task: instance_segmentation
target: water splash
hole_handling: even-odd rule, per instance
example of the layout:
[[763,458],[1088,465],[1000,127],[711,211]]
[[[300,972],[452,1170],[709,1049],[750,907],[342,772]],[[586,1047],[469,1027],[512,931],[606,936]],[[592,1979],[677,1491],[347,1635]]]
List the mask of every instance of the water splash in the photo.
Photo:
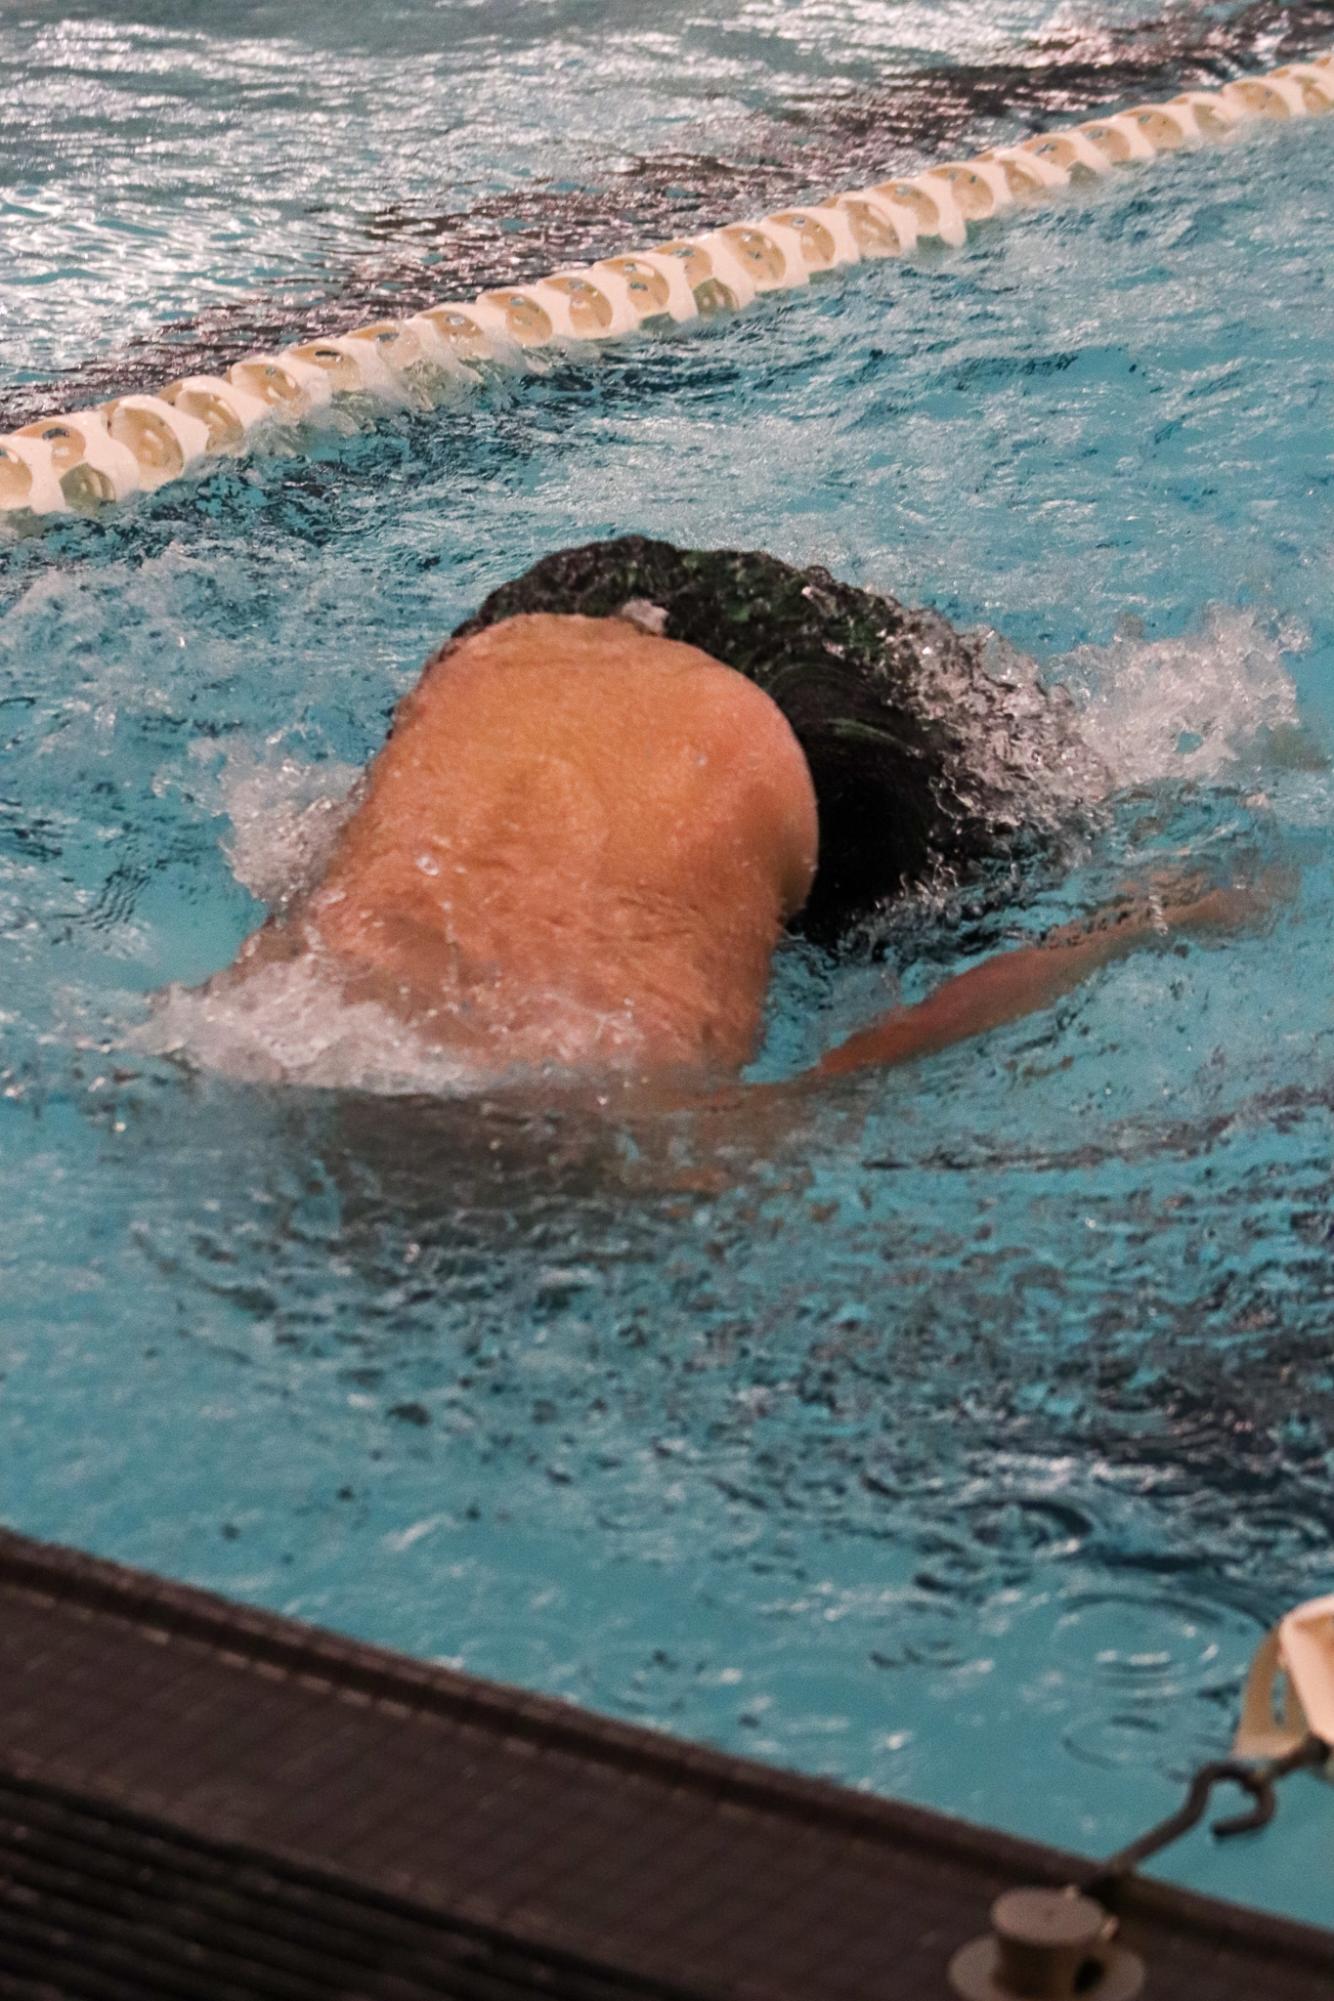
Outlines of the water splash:
[[158,997],[150,1020],[131,1035],[132,1044],[149,1053],[180,1058],[192,1067],[250,1083],[278,1083],[359,1090],[380,1095],[462,1095],[487,1082],[475,1070],[416,1033],[406,1022],[377,1004],[350,1000],[341,983],[312,955],[261,969],[243,982],[169,987]]
[[354,805],[360,770],[356,765],[327,761],[309,765],[287,754],[275,763],[256,756],[253,751],[231,752],[221,779],[221,800],[233,828],[225,850],[235,881],[273,910],[281,910],[318,877]]
[[1295,687],[1283,657],[1304,647],[1306,635],[1295,625],[1269,621],[1253,610],[1211,606],[1196,630],[1152,641],[1128,625],[1110,645],[1080,647],[1057,666],[1078,705],[1082,739],[1106,768],[1110,792],[1169,781],[1208,783],[1222,780],[1262,761],[1266,750],[1290,758],[1300,723]]

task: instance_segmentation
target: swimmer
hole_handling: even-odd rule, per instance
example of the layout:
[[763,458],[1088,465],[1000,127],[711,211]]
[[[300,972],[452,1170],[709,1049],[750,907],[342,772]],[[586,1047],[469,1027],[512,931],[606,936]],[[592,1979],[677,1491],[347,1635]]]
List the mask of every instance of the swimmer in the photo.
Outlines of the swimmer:
[[[245,944],[223,983],[244,983],[278,961],[315,961],[351,1002],[374,1002],[482,1074],[559,1072],[708,1084],[735,1077],[756,1052],[773,955],[787,927],[832,943],[916,887],[1032,853],[1053,831],[1036,800],[1098,790],[1099,775],[1079,742],[1068,706],[1012,662],[999,678],[988,671],[982,645],[938,617],[755,553],[686,551],[629,537],[555,555],[494,595],[430,662],[403,703],[319,877]],[[1046,1006],[1114,957],[1177,929],[1232,925],[1253,906],[1250,892],[1225,887],[1187,896],[1177,886],[1164,909],[1150,898],[985,961],[826,1054],[815,1077],[917,1058]]]

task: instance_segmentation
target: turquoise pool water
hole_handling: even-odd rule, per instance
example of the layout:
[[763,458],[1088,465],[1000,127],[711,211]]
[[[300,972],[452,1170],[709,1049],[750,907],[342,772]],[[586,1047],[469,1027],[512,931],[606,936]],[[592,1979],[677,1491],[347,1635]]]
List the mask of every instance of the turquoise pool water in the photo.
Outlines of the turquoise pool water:
[[[295,437],[105,518],[0,543],[0,1374],[0,1516],[18,1526],[660,1726],[1097,1852],[1167,1809],[1187,1768],[1228,1741],[1242,1670],[1266,1622],[1334,1582],[1329,942],[1334,642],[1330,128],[1314,123],[1154,167],[1001,226],[949,260],[873,269],[727,325],[505,382],[457,409]],[[764,1069],[778,1072],[982,947],[1072,915],[1155,868],[1286,866],[1295,888],[1262,932],[1119,965],[1053,1012],[903,1073],[844,1084],[781,1126],[725,1116],[630,1127],[579,1106],[358,1090],[366,1051],[325,1022],[340,1089],[244,1083],[147,1054],[137,1041],[153,991],[225,961],[294,864],[316,800],[338,796],[429,648],[496,583],[559,543],[634,529],[698,543],[750,542],[997,628],[1072,685],[1114,781],[1098,833],[985,931],[922,910],[882,966],[830,966],[793,950],[779,971]],[[1174,1855],[1180,1880],[1320,1921],[1334,1911],[1334,1804],[1300,1779],[1262,1842]],[[77,310],[69,245],[52,256],[44,320],[10,268],[11,382],[133,334],[138,303]],[[555,139],[540,77],[498,46],[477,87],[528,76],[515,177]],[[89,267],[135,266],[135,299],[160,320],[190,291],[191,273],[117,259],[93,221]],[[627,38],[627,129],[665,114]],[[258,235],[211,251],[259,289],[271,267]],[[311,46],[312,65],[389,63],[401,7],[376,51]],[[143,35],[171,40],[170,9],[142,8]],[[752,92],[779,102],[759,38]],[[262,49],[268,10],[231,9]],[[491,146],[517,106],[497,83]],[[592,43],[570,65],[591,91]]]

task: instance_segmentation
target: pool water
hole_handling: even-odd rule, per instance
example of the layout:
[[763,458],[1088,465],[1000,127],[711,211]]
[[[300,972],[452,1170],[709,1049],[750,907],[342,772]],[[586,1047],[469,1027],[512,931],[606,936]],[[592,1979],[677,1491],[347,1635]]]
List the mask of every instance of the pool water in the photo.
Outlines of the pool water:
[[[106,516],[0,542],[0,1518],[287,1612],[672,1730],[1097,1853],[1170,1808],[1186,1771],[1228,1743],[1244,1666],[1268,1621],[1334,1583],[1330,961],[1334,615],[1330,133],[1317,121],[1152,167],[1000,225],[948,259],[870,268],[729,323],[504,380],[450,409],[306,431]],[[1126,959],[1050,1012],[905,1071],[850,1080],[780,1116],[742,1110],[635,1121],[535,1085],[529,1096],[377,1091],[362,1039],[330,1022],[324,1087],[245,1081],[144,1050],[150,995],[225,962],[365,756],[429,650],[487,591],[552,546],[631,529],[698,544],[751,544],[995,628],[1070,685],[1112,783],[1095,828],[986,924],[925,906],[893,930],[883,959],[834,965],[793,947],[780,964],[761,1075],[790,1071],[893,998],[1161,870],[1223,868],[1283,885],[1267,922],[1232,938]],[[193,271],[66,239],[61,150],[42,169],[37,112],[3,156],[31,148],[54,242],[45,317],[10,271],[10,379],[34,378],[174,310]],[[1179,1880],[1323,1923],[1334,1913],[1334,1795],[1300,1778],[1261,1841],[1184,1847],[1161,1866]],[[497,34],[476,83],[490,122],[432,168],[465,188],[514,133],[513,175],[559,153],[562,107],[594,86],[588,8],[551,9],[556,97]],[[401,75],[396,36],[476,11],[398,7],[373,50],[284,8],[329,130],[328,78]],[[254,290],[308,255],[301,216],[280,211],[208,255]],[[641,55],[622,21],[626,126],[661,139],[654,72],[678,23]],[[749,103],[780,102],[780,5],[756,11]],[[856,9],[904,60],[922,60],[924,11]],[[133,269],[100,323],[76,308],[79,269]],[[123,38],[138,66],[172,42],[171,9],[143,6]],[[274,10],[234,7],[209,31],[221,50],[233,21],[262,57]],[[255,123],[218,170],[258,183],[270,143]],[[678,30],[704,70],[721,55],[690,17]],[[1044,9],[1013,7],[1006,33],[1034,32]],[[66,8],[76,40],[101,16]]]

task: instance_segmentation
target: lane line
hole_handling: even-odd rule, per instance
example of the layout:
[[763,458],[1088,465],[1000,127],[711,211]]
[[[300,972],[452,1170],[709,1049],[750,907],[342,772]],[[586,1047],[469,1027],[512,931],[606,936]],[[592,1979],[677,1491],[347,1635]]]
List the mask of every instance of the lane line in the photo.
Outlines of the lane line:
[[1305,62],[1107,115],[841,194],[552,274],[535,282],[488,288],[470,300],[447,300],[412,314],[238,360],[222,375],[188,375],[150,394],[120,396],[93,407],[39,419],[0,439],[0,511],[34,516],[89,511],[171,482],[202,462],[237,453],[269,422],[300,418],[350,396],[385,406],[428,408],[477,383],[485,366],[520,368],[533,350],[587,346],[747,309],[764,294],[807,286],[812,278],[862,263],[912,254],[922,242],[962,247],[971,227],[1088,179],[1171,152],[1225,139],[1243,123],[1317,116],[1334,110],[1334,49]]

